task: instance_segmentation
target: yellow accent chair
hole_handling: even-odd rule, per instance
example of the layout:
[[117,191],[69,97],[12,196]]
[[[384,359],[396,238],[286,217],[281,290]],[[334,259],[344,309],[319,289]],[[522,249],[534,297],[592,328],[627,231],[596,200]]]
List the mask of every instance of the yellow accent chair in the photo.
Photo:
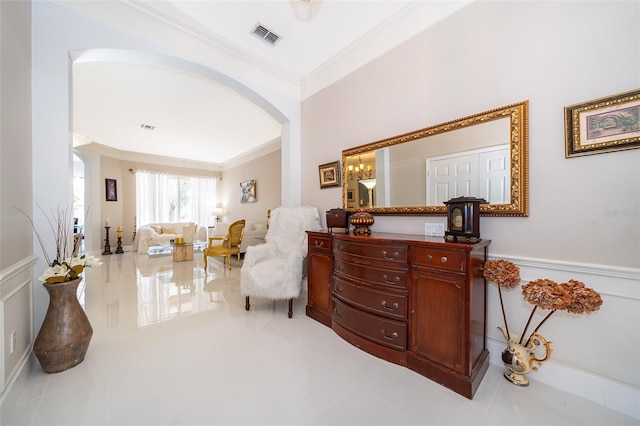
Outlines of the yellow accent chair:
[[[207,259],[209,257],[224,257],[224,264],[228,263],[228,268],[231,269],[231,256],[237,255],[238,266],[240,266],[240,246],[244,235],[245,221],[244,219],[233,222],[229,227],[227,235],[224,237],[209,237],[209,246],[203,249],[204,265],[205,272],[208,266]],[[221,240],[222,244],[214,244],[215,242]]]

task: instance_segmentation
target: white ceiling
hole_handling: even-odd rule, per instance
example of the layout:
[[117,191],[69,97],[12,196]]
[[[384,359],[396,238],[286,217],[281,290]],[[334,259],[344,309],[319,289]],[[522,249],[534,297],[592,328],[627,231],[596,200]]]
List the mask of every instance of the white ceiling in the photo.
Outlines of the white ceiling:
[[[324,70],[331,69],[331,79],[340,78],[471,2],[470,1],[420,0],[268,0],[256,1],[234,0],[198,0],[72,1],[62,0],[57,3],[121,29],[125,24],[127,31],[156,39],[162,31],[180,31],[182,35],[196,39],[214,51],[237,57],[250,66],[257,67],[301,87],[314,79],[320,82]],[[280,125],[260,108],[230,89],[210,80],[167,67],[121,62],[75,63],[73,73],[74,133],[85,140],[122,150],[221,164],[280,137]],[[258,22],[281,37],[275,45],[269,45],[250,32]],[[140,129],[141,124],[156,126],[154,131]]]

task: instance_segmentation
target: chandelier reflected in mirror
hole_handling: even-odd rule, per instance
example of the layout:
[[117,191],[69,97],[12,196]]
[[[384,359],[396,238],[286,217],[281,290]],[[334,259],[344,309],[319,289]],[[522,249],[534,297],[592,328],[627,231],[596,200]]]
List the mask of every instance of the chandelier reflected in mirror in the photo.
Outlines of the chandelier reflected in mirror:
[[360,155],[358,158],[358,163],[356,166],[352,165],[348,165],[347,171],[351,180],[355,179],[360,180],[366,179],[370,179],[374,177],[374,173],[373,166],[370,164],[365,165],[361,160]]

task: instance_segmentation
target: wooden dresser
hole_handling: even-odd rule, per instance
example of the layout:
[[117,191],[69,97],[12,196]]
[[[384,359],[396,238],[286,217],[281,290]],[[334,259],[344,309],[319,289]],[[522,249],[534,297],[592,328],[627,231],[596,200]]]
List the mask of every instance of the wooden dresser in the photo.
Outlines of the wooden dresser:
[[486,260],[490,241],[485,240],[475,243],[446,242],[443,238],[427,237],[416,235],[377,233],[361,236],[308,231],[308,294],[307,315],[330,327],[344,339],[365,351],[381,358],[407,367],[468,398],[473,397],[488,367],[488,352],[485,347],[486,331],[486,283],[482,276],[482,267]]

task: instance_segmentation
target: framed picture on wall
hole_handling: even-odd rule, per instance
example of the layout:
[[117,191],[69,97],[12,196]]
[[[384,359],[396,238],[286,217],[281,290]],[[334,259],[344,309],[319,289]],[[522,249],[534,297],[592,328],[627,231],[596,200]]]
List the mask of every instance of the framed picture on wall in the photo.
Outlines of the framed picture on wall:
[[251,203],[257,201],[256,194],[256,179],[247,181],[240,183],[241,191],[241,196],[240,203]]
[[565,107],[565,158],[631,149],[640,148],[640,89]]
[[106,201],[117,201],[117,188],[116,179],[107,179],[109,178],[105,179],[105,185]]
[[329,163],[325,164],[319,166],[320,187],[321,189],[325,188],[330,187],[340,186],[340,174],[339,161]]

